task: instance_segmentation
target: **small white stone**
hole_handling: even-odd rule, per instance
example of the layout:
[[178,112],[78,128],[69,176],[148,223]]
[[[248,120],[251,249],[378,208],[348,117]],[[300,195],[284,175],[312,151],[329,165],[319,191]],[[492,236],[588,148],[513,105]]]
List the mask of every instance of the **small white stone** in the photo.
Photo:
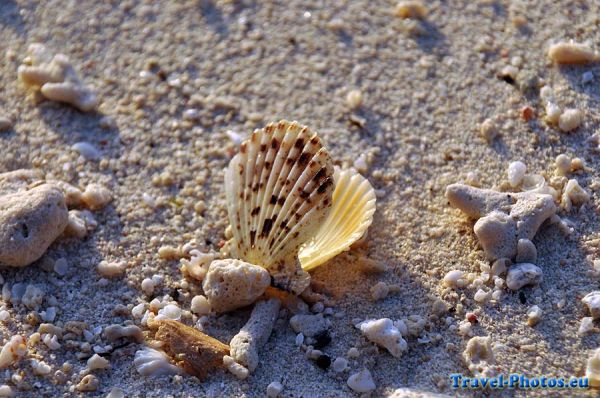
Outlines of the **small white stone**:
[[279,396],[283,390],[283,385],[279,382],[275,381],[270,383],[267,387],[267,397],[270,398],[275,398],[279,397]]
[[198,110],[196,109],[188,109],[184,111],[183,115],[183,119],[186,120],[191,121],[195,121],[199,119],[200,115]]
[[141,318],[142,317],[144,313],[146,308],[146,304],[144,303],[140,303],[132,308],[132,316],[137,319]]
[[249,373],[248,369],[238,363],[229,355],[225,355],[223,358],[223,363],[230,373],[231,373],[239,379],[242,380],[246,379],[248,377]]
[[463,278],[465,276],[464,275],[463,271],[459,270],[452,270],[447,273],[443,279],[443,285],[447,287],[455,288],[460,287],[464,287],[466,282]]
[[571,168],[571,160],[567,155],[563,154],[559,154],[556,158],[555,160],[555,164],[556,170],[559,175],[563,175],[563,176],[569,173]]
[[107,188],[100,184],[92,183],[87,186],[85,190],[82,194],[82,200],[89,209],[94,210],[99,210],[106,206],[112,199],[112,194]]
[[354,391],[358,393],[366,393],[375,390],[376,386],[371,374],[367,368],[357,373],[351,375],[347,380],[347,385]]
[[117,387],[113,387],[107,395],[106,398],[126,398],[126,394],[125,393],[121,388]]
[[202,295],[196,295],[191,301],[191,311],[196,314],[200,316],[209,314],[211,310],[210,305],[206,297]]
[[591,71],[587,71],[582,74],[582,83],[585,84],[589,83],[590,82],[594,79],[594,76],[592,72]]
[[600,291],[592,291],[582,298],[582,302],[587,308],[591,315],[595,319],[600,319]]
[[122,261],[120,262],[108,262],[104,260],[97,265],[97,269],[100,274],[105,277],[110,278],[121,276],[125,271],[126,267],[126,263]]
[[48,322],[53,322],[56,316],[57,312],[56,307],[49,307],[44,311],[42,311],[40,315],[43,321]]
[[68,263],[66,259],[61,257],[54,262],[54,266],[53,268],[56,273],[61,276],[63,276],[67,274],[69,267]]
[[583,118],[583,113],[578,109],[567,109],[560,115],[558,123],[560,130],[564,132],[569,132],[574,130],[578,128],[582,124]]
[[174,304],[169,304],[159,310],[157,316],[153,319],[157,320],[180,320],[182,312],[178,306]]
[[498,128],[495,123],[492,119],[488,118],[481,123],[480,130],[481,136],[489,143],[495,139],[499,134],[499,132]]
[[244,141],[244,137],[238,133],[232,130],[227,130],[225,133],[232,142],[236,145],[242,145],[240,144]]
[[149,278],[145,278],[141,283],[141,288],[143,292],[147,295],[152,295],[152,294],[154,291],[154,284],[153,280]]
[[596,348],[592,353],[588,359],[586,369],[585,375],[588,379],[590,387],[600,387],[600,348]]
[[3,322],[8,321],[6,320],[10,319],[10,315],[9,311],[5,310],[0,310],[0,321]]
[[507,274],[506,283],[507,287],[512,290],[517,290],[525,286],[539,284],[542,279],[542,269],[535,265],[530,263],[523,263],[519,264],[516,264],[510,267]]
[[597,331],[597,330],[594,325],[594,319],[591,317],[585,317],[581,319],[580,327],[579,325],[578,333],[580,336],[584,336]]
[[507,171],[509,184],[514,188],[520,186],[526,173],[527,169],[526,165],[520,161],[514,161],[509,164]]
[[403,352],[407,351],[408,347],[407,343],[403,338],[399,330],[390,319],[386,318],[375,320],[368,320],[361,322],[356,326],[365,336],[369,340],[387,349],[394,357],[399,358],[401,357]]
[[5,384],[0,386],[0,397],[13,397],[15,394],[11,387],[8,385]]
[[101,153],[98,149],[88,142],[76,142],[72,147],[72,149],[79,153],[84,159],[89,160],[96,160],[101,157]]
[[356,109],[360,107],[362,103],[362,92],[359,90],[352,90],[347,93],[346,100],[347,104],[350,109]]
[[297,346],[301,346],[304,342],[304,338],[305,339],[303,334],[302,333],[298,333],[296,336],[295,341],[295,343]]
[[91,371],[99,369],[101,370],[106,369],[110,367],[110,362],[106,359],[102,357],[97,354],[94,354],[93,356],[88,359],[87,364],[88,369]]
[[536,305],[531,306],[527,311],[527,321],[528,325],[532,327],[538,324],[541,319],[543,313],[540,307]]
[[482,289],[478,289],[474,296],[474,300],[479,303],[482,304],[486,302],[491,298],[492,292],[490,291],[486,291]]
[[34,374],[42,376],[47,375],[52,371],[52,370],[51,366],[42,361],[39,361],[35,359],[31,359],[31,364]]
[[339,373],[345,371],[348,365],[348,361],[343,357],[338,357],[333,361],[332,366],[332,368],[334,371]]
[[348,350],[347,355],[350,358],[357,358],[360,356],[360,352],[357,347],[352,347]]

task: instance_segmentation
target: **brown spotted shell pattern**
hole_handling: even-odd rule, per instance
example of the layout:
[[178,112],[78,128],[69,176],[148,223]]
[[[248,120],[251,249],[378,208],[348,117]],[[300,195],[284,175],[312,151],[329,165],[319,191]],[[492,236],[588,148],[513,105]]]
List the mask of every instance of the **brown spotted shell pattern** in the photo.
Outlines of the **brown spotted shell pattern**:
[[253,132],[249,139],[242,143],[238,154],[231,160],[225,175],[225,183],[229,220],[232,227],[233,238],[229,243],[230,256],[267,268],[277,286],[298,294],[308,286],[311,277],[301,268],[297,256],[300,246],[314,236],[328,215],[332,202],[332,194],[334,189],[333,166],[329,155],[317,134],[305,126],[283,120]]

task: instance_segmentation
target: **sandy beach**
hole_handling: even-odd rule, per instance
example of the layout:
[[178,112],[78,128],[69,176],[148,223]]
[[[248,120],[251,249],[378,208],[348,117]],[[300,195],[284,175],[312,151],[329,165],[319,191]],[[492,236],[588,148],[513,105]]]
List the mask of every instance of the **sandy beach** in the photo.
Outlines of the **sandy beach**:
[[[466,344],[474,336],[489,336],[493,355],[488,366],[494,373],[585,377],[587,360],[600,345],[600,324],[581,332],[582,318],[591,316],[580,299],[597,288],[600,277],[600,162],[597,137],[600,132],[600,62],[559,65],[547,56],[551,44],[572,40],[600,51],[600,3],[593,1],[423,1],[426,14],[402,19],[393,1],[273,2],[203,0],[193,1],[58,1],[1,0],[0,5],[0,115],[10,122],[0,134],[0,173],[21,169],[38,169],[47,181],[59,179],[83,190],[95,183],[110,191],[110,202],[90,211],[97,225],[80,238],[60,236],[31,266],[1,268],[4,289],[0,309],[8,312],[0,324],[0,343],[19,335],[28,339],[27,353],[0,372],[0,382],[16,397],[105,396],[148,397],[263,397],[272,382],[282,383],[281,397],[334,397],[361,396],[346,383],[350,375],[368,368],[376,387],[369,396],[488,396],[493,397],[596,396],[595,390],[459,390],[452,388],[450,374],[473,375],[465,361]],[[110,325],[135,325],[147,329],[132,313],[134,307],[168,296],[183,312],[181,321],[196,326],[199,316],[190,311],[192,297],[202,294],[202,284],[180,272],[181,258],[190,258],[189,248],[217,254],[224,243],[228,222],[224,183],[225,168],[250,132],[282,119],[294,120],[317,131],[337,167],[354,167],[371,182],[377,197],[377,209],[365,240],[310,273],[313,281],[331,301],[325,316],[331,321],[331,342],[320,350],[331,359],[345,358],[347,370],[321,369],[297,343],[286,311],[282,311],[265,346],[259,352],[259,365],[244,381],[221,369],[202,381],[188,375],[145,377],[137,372],[132,360],[143,343],[130,338],[109,342],[104,331]],[[445,187],[457,183],[511,192],[506,170],[512,161],[522,161],[529,172],[553,181],[561,153],[571,161],[565,179],[575,179],[590,197],[569,207],[557,199],[556,223],[545,222],[532,240],[537,250],[536,264],[543,272],[541,283],[513,291],[490,281],[473,282],[492,265],[473,230],[475,221],[449,204]],[[17,78],[31,43],[42,43],[50,53],[66,55],[83,83],[96,93],[97,109],[87,113],[62,102],[50,101]],[[367,339],[354,325],[362,320],[382,318],[404,321],[409,327],[408,348],[399,359]],[[228,343],[249,318],[251,307],[205,317],[204,333]],[[551,87],[553,105],[580,112],[581,122],[569,132],[547,121],[548,104],[540,88]],[[64,329],[58,349],[30,339],[44,322]],[[30,284],[41,290],[43,298],[31,307],[12,297]],[[452,270],[460,270],[469,282],[459,287],[444,286],[443,279]],[[108,369],[89,371],[87,361],[95,352],[109,361]],[[396,287],[393,293],[374,301],[371,289],[379,282]],[[122,266],[122,273],[113,278],[98,273],[100,262]],[[98,382],[94,389],[81,390],[81,379],[91,373]],[[386,267],[384,272],[365,272],[364,258]],[[531,327],[527,313],[535,304],[542,317]],[[57,311],[52,322],[40,313],[51,307]],[[473,299],[479,289],[490,296],[484,300]]]

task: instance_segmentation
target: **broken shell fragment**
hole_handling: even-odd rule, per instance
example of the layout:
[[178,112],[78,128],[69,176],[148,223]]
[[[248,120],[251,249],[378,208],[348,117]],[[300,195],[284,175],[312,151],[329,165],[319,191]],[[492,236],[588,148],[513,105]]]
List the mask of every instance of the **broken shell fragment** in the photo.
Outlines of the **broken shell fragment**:
[[223,367],[223,357],[229,354],[229,346],[212,337],[209,336],[194,328],[177,321],[169,320],[154,321],[151,327],[158,326],[154,339],[162,342],[162,348],[174,363],[184,369],[187,373],[195,376],[202,380],[213,370]]
[[338,254],[349,249],[351,245],[361,238],[366,232],[373,220],[373,215],[376,208],[376,198],[374,189],[367,179],[362,176],[354,169],[342,170],[336,167],[334,176],[335,187],[331,212],[313,239],[304,246],[299,253],[299,258],[303,269],[310,270],[324,263]]
[[255,130],[249,138],[241,144],[240,151],[230,162],[225,175],[225,186],[229,219],[232,229],[233,237],[228,246],[232,257],[266,268],[274,279],[276,285],[298,294],[310,284],[310,276],[301,268],[297,255],[300,246],[312,237],[327,218],[331,206],[334,180],[332,162],[318,135],[305,126],[283,120],[278,123],[272,123],[259,130]]

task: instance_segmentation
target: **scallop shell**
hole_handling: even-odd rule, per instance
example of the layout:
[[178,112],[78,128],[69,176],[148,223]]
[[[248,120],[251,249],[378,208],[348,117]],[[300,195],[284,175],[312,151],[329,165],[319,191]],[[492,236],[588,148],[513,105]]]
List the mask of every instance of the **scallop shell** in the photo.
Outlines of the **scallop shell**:
[[302,248],[299,254],[299,259],[304,270],[310,270],[324,263],[338,254],[349,249],[351,245],[363,236],[371,224],[376,207],[376,198],[374,190],[369,181],[353,169],[341,170],[336,167],[334,177],[336,185],[333,195],[333,204],[332,209],[327,219],[322,225],[315,237]]
[[225,176],[225,185],[229,220],[232,227],[233,238],[229,243],[230,256],[266,268],[274,279],[276,285],[298,294],[308,286],[311,278],[301,267],[296,257],[300,246],[315,235],[321,224],[325,221],[331,207],[333,188],[333,165],[328,153],[317,135],[307,127],[301,126],[296,122],[280,121],[254,131],[250,138],[241,144],[239,153],[231,160]]

